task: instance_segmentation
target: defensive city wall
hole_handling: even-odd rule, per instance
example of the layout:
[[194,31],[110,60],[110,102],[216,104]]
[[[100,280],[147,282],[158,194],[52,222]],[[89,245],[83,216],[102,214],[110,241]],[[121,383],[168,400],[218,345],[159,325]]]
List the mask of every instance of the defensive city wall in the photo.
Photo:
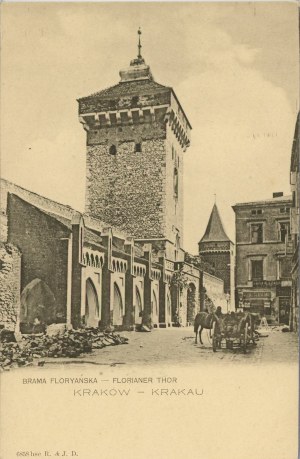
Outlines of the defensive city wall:
[[[113,325],[118,328],[132,329],[142,323],[156,327],[167,327],[173,325],[176,314],[181,325],[191,323],[197,311],[204,307],[203,275],[196,267],[183,262],[176,262],[166,259],[159,243],[137,242],[121,233],[118,229],[104,226],[100,221],[84,215],[68,207],[33,193],[2,179],[1,238],[2,236],[0,277],[2,281],[0,293],[1,309],[1,323],[12,329],[20,325],[22,331],[29,331],[34,319],[38,318],[46,323],[63,323],[77,327],[81,325],[98,326]],[[174,271],[180,274],[174,278]]]

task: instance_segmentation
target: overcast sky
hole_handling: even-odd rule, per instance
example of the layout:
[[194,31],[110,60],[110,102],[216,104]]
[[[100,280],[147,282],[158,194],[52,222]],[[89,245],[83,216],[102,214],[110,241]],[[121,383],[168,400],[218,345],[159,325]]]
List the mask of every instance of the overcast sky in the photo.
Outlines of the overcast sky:
[[197,243],[204,233],[216,192],[218,205],[229,236],[234,240],[234,214],[231,207],[235,202],[258,200],[271,197],[273,191],[283,191],[289,195],[289,166],[292,142],[298,108],[298,20],[296,3],[232,3],[98,4],[32,4],[2,4],[1,123],[1,144],[2,176],[24,187],[80,210],[84,209],[85,167],[85,133],[78,121],[78,106],[76,99],[117,83],[120,69],[126,67],[136,54],[137,28],[142,27],[142,53],[157,82],[173,87],[192,125],[192,143],[185,155],[185,249],[197,253]]

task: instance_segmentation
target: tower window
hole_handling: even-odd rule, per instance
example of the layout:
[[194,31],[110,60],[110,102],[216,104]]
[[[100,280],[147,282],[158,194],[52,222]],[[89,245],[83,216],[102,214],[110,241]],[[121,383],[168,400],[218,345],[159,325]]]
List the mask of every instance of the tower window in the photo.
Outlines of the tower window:
[[135,151],[136,153],[140,153],[142,152],[142,148],[141,143],[136,143],[135,146]]
[[117,149],[115,145],[111,145],[109,148],[109,154],[112,155],[116,155],[117,151]]
[[178,172],[177,168],[174,168],[174,194],[175,198],[178,198]]

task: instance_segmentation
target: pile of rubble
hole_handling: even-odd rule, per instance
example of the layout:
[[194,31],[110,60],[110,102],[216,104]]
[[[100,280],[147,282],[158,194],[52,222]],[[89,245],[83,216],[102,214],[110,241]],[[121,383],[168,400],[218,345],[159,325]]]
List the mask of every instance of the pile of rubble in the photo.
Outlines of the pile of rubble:
[[123,337],[114,332],[103,332],[96,328],[87,328],[76,330],[61,330],[57,333],[29,335],[24,335],[17,341],[13,332],[5,334],[1,330],[0,339],[0,368],[5,370],[14,367],[31,365],[35,359],[42,359],[47,357],[58,358],[64,357],[73,358],[85,353],[90,353],[95,349],[100,349],[107,346],[122,344],[127,344],[128,338]]

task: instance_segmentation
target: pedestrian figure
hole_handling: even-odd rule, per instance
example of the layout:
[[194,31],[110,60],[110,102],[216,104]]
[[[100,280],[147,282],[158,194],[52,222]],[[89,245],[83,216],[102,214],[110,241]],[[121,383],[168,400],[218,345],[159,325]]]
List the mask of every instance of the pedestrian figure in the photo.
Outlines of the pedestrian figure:
[[222,315],[222,310],[221,306],[218,306],[216,312],[217,313],[215,313],[218,318],[222,318],[223,314]]

